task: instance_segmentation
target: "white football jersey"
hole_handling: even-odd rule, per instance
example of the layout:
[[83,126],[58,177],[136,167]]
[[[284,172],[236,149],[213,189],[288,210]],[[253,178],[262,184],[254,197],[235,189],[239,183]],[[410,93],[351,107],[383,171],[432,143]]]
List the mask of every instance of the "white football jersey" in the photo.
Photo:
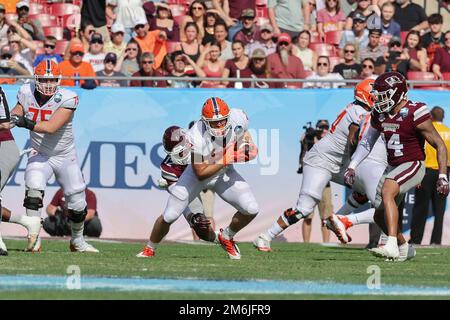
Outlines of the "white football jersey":
[[[382,139],[381,134],[375,143],[373,148],[367,157],[364,161],[370,161],[378,163],[387,166],[388,164],[387,160],[387,156],[386,145]],[[363,118],[360,124],[360,132],[358,137],[358,141],[361,141],[367,133],[370,125],[371,113],[367,113]]]
[[[322,167],[334,173],[338,173],[346,161],[348,161],[347,142],[349,132],[349,128],[351,124],[359,125],[363,116],[368,113],[362,106],[355,104],[349,104],[346,108],[341,111],[336,119],[333,123],[328,133],[307,152],[304,158],[304,163],[309,165]],[[323,161],[317,161],[317,156]]]
[[194,125],[187,133],[188,139],[192,145],[192,149],[194,153],[202,156],[204,160],[212,160],[222,156],[222,151],[226,148],[230,146],[230,143],[235,143],[248,129],[248,118],[244,111],[240,109],[231,109],[228,122],[231,126],[226,136],[222,138],[212,137],[208,132],[205,124],[202,120],[198,120]]
[[[34,95],[35,87],[35,83],[31,82],[21,86],[17,95],[17,100],[22,106],[26,117],[35,121],[48,121],[58,108],[65,108],[75,110],[78,104],[78,97],[75,92],[60,87],[56,92],[44,105],[40,106],[37,102]],[[38,133],[30,130],[31,146],[38,152],[45,155],[50,156],[68,153],[75,148],[72,126],[73,113],[71,119],[53,134]]]

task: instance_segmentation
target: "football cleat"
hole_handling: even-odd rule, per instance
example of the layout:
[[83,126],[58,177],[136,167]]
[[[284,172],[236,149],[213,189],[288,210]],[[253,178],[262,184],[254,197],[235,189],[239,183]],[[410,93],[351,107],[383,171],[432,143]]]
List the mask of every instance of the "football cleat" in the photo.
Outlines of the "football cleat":
[[[370,249],[369,250],[373,255],[377,257],[386,258],[386,261],[400,261],[400,255],[398,246],[392,246],[384,245],[376,248]],[[401,261],[405,261],[406,259],[402,260]]]
[[155,251],[151,248],[147,246],[145,246],[145,247],[141,252],[136,255],[136,257],[143,258],[151,257],[155,256]]
[[70,241],[70,251],[73,252],[80,252],[97,253],[100,251],[98,250],[90,244],[86,242],[84,238],[82,237],[78,237],[80,238],[72,239]]
[[41,246],[41,238],[39,235],[42,225],[42,220],[40,217],[32,216],[25,216],[21,218],[28,232],[27,241],[28,239],[27,248],[24,250],[27,252],[41,252],[42,247]]
[[253,243],[255,247],[258,251],[269,252],[271,252],[272,251],[271,246],[271,239],[269,239],[265,233],[261,233],[253,242]]
[[5,244],[1,238],[0,236],[0,256],[6,256],[8,255],[7,248]]
[[416,251],[412,244],[404,243],[404,244],[399,246],[399,256],[398,261],[402,262],[414,258],[416,255]]
[[344,225],[346,230],[347,230],[353,226],[353,224],[346,216],[342,215],[336,215],[336,216]]
[[345,225],[344,224],[335,214],[333,214],[327,219],[326,220],[326,227],[334,233],[341,242],[341,243],[345,244],[352,241],[351,237],[347,234]]
[[239,260],[241,257],[239,249],[235,242],[231,239],[229,240],[224,238],[223,233],[223,229],[220,229],[220,231],[217,238],[219,243],[222,247],[227,253],[230,259],[237,260]]

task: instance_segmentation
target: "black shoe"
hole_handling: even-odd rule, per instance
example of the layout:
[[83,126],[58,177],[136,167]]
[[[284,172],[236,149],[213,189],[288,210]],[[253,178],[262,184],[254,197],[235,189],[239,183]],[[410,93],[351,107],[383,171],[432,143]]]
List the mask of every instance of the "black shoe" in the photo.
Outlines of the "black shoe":
[[365,248],[365,249],[369,249],[376,248],[378,245],[378,243],[368,243]]

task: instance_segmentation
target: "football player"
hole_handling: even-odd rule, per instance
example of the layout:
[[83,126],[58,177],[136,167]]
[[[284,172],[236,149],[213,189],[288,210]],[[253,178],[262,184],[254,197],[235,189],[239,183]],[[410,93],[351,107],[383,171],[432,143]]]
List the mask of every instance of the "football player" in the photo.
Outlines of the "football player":
[[[373,103],[371,94],[373,79],[362,80],[354,89],[354,101],[341,111],[331,127],[329,132],[308,151],[304,157],[303,176],[301,188],[296,207],[287,209],[268,230],[257,237],[254,242],[255,247],[261,251],[271,251],[270,245],[272,240],[290,226],[311,214],[316,204],[320,202],[324,188],[331,181],[343,184],[343,171],[350,156],[349,151],[357,144],[356,135],[362,117],[370,111]],[[345,230],[343,223],[333,214],[325,221],[330,228],[343,244],[351,241]]]
[[[3,189],[16,167],[20,159],[20,155],[19,150],[10,130],[10,116],[8,104],[6,96],[2,88],[0,88],[0,194]],[[27,228],[28,233],[28,237],[35,237],[39,234],[41,227],[41,219],[38,217],[29,217],[23,214],[15,213],[14,214],[6,208],[2,207],[0,195],[0,220],[6,222],[17,223]],[[0,255],[7,255],[7,249],[0,235]]]
[[408,89],[405,77],[397,72],[385,72],[375,80],[373,94],[375,102],[370,124],[366,135],[360,142],[344,175],[346,184],[350,186],[354,183],[356,167],[369,155],[380,135],[385,143],[387,152],[388,166],[378,184],[375,202],[375,212],[374,219],[377,224],[388,236],[386,244],[372,250],[377,254],[390,260],[398,260],[409,247],[401,232],[401,216],[398,211],[397,205],[402,201],[405,193],[410,189],[421,183],[425,173],[425,169],[423,161],[425,159],[424,146],[425,140],[436,149],[439,168],[439,177],[436,188],[439,194],[446,198],[449,192],[449,185],[447,175],[447,152],[444,142],[431,123],[429,110],[424,103],[410,101],[407,96]]
[[[71,223],[72,235],[70,242],[70,250],[81,252],[99,252],[94,247],[86,242],[83,236],[84,222],[87,211],[87,206],[85,198],[85,190],[86,186],[78,163],[72,127],[72,122],[78,103],[78,95],[74,92],[60,87],[61,72],[57,64],[50,60],[44,60],[35,67],[35,81],[22,85],[17,96],[17,104],[11,112],[11,120],[14,125],[30,130],[31,149],[25,171],[25,192],[24,205],[27,215],[40,217],[43,204],[44,191],[48,180],[55,174],[56,180],[63,188],[68,210],[68,217]],[[39,251],[41,247],[40,236],[30,240],[33,251]]]
[[239,249],[233,239],[234,235],[252,221],[259,212],[259,208],[254,196],[248,184],[233,167],[233,162],[245,162],[254,159],[257,155],[257,150],[248,131],[248,119],[245,113],[239,109],[230,109],[225,101],[219,98],[213,97],[206,100],[202,109],[202,116],[187,133],[192,152],[192,161],[183,172],[176,184],[172,184],[168,189],[170,195],[164,212],[155,222],[146,250],[149,256],[153,256],[157,245],[168,232],[171,224],[178,219],[190,202],[198,196],[201,190],[208,189],[214,190],[222,199],[237,209],[229,226],[225,229],[221,229],[216,238],[231,259],[241,259]]

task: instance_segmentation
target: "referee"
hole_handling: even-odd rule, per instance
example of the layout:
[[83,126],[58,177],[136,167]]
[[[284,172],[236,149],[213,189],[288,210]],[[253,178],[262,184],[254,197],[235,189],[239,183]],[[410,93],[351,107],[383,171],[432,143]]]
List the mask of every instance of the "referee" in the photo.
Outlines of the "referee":
[[[417,244],[421,244],[428,214],[429,202],[431,200],[433,214],[435,218],[430,244],[441,244],[443,223],[446,203],[446,198],[441,197],[437,192],[436,188],[436,184],[439,175],[436,151],[430,144],[426,143],[425,149],[426,157],[425,161],[426,173],[420,186],[415,189],[415,201],[412,213],[411,230],[411,236],[410,243]],[[431,111],[432,121],[433,125],[444,141],[448,152],[450,153],[450,129],[442,123],[444,116],[444,111],[441,107],[435,106]],[[449,161],[446,167],[450,167]]]

